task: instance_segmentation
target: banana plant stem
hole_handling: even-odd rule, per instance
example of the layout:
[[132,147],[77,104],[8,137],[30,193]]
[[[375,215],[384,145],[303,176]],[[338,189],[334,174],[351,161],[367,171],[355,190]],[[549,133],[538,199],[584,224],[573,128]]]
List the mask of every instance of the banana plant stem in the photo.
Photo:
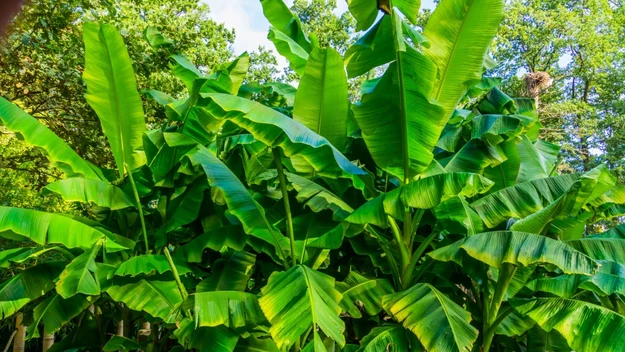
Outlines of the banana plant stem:
[[175,280],[178,287],[180,291],[183,301],[188,297],[188,294],[184,286],[181,281],[177,268],[174,263],[168,248],[164,246],[164,253],[171,269]]
[[395,220],[391,216],[387,216],[394,238],[397,243],[396,244],[400,252],[401,258],[401,265],[400,272],[403,273],[409,265],[410,261],[410,254],[405,244],[402,239],[401,232]]
[[[284,205],[286,214],[287,226],[287,233],[289,237],[290,243],[292,264],[294,267],[297,263],[295,247],[295,241],[293,229],[293,222],[286,183],[286,179],[284,173],[280,152],[277,148],[273,148],[272,151],[278,175]],[[302,249],[304,252],[305,248]]]
[[515,265],[508,263],[504,263],[499,271],[499,276],[487,316],[487,320],[485,321],[484,332],[485,332],[483,346],[483,352],[489,352],[493,340],[496,327],[495,323],[501,322],[497,318],[499,311],[502,302],[508,287],[517,269]]
[[135,199],[138,212],[142,228],[142,232],[145,246],[146,253],[149,249],[149,246],[147,236],[147,231],[142,206],[136,185],[133,177],[131,172],[126,164],[125,165],[126,171],[128,174],[131,185]]
[[419,245],[419,246],[412,256],[410,263],[406,269],[405,268],[404,274],[402,280],[404,290],[405,289],[409,288],[413,278],[413,274],[417,264],[419,260],[429,245],[438,234],[438,232],[434,231]]

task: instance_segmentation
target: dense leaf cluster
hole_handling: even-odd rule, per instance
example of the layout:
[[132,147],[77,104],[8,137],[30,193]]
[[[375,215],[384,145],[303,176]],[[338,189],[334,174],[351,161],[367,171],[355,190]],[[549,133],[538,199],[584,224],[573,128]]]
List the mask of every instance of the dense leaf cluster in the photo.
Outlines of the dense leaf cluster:
[[[113,170],[86,161],[45,126],[7,100],[0,99],[0,122],[40,149],[66,178],[48,185],[46,191],[90,206],[89,218],[0,206],[0,236],[26,244],[0,252],[0,267],[14,269],[16,274],[0,285],[0,317],[5,318],[25,312],[29,340],[69,327],[49,351],[83,350],[332,351],[621,351],[620,337],[625,330],[625,232],[620,226],[600,234],[585,235],[586,225],[624,215],[625,190],[603,165],[581,174],[558,174],[559,146],[538,139],[541,126],[533,99],[509,97],[498,88],[499,80],[482,75],[493,64],[487,53],[503,15],[503,0],[442,0],[422,31],[416,29],[418,0],[351,0],[350,11],[365,34],[342,55],[335,48],[322,47],[281,0],[261,0],[264,12],[272,27],[268,36],[301,79],[297,89],[285,83],[245,83],[251,59],[247,54],[205,73],[180,54],[171,55],[171,72],[187,89],[177,98],[156,89],[147,92],[167,113],[160,127],[148,130],[131,60],[121,35],[112,25],[93,23],[84,25],[86,100],[99,118],[116,166]],[[359,103],[349,103],[347,79],[368,74]],[[155,47],[171,44],[159,31],[149,31],[146,39]]]

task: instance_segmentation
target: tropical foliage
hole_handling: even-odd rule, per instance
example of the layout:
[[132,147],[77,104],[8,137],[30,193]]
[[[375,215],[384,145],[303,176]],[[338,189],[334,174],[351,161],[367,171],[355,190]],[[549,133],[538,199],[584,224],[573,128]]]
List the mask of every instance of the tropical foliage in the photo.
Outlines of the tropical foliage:
[[[559,147],[537,139],[541,128],[533,99],[512,98],[497,88],[499,80],[482,74],[494,64],[487,53],[503,15],[504,0],[441,0],[422,32],[416,26],[419,1],[350,0],[350,11],[365,33],[343,55],[303,30],[299,20],[281,0],[260,0],[271,26],[269,37],[301,79],[297,88],[284,83],[243,83],[251,61],[245,54],[205,75],[182,55],[171,55],[171,71],[187,89],[182,100],[154,90],[148,93],[167,111],[156,129],[148,129],[132,66],[121,35],[111,25],[94,23],[84,25],[86,100],[100,120],[116,166],[111,170],[85,161],[60,138],[12,103],[0,99],[0,122],[41,150],[66,177],[45,187],[66,200],[90,205],[87,216],[82,217],[0,206],[0,235],[21,245],[0,252],[0,266],[16,273],[0,286],[0,316],[6,319],[19,312],[25,314],[29,340],[64,330],[49,351],[85,350],[314,351],[621,351],[620,336],[625,330],[625,229],[618,227],[599,234],[586,234],[587,225],[624,215],[625,190],[603,165],[581,174],[558,174]],[[349,103],[348,78],[367,75],[360,102]],[[156,46],[168,43],[163,34],[152,32],[150,37]]]

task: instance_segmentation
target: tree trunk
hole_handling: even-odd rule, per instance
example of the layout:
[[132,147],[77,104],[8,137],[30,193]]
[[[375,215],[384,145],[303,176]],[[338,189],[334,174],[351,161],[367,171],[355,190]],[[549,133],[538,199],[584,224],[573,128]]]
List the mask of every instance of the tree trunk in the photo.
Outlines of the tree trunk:
[[[48,351],[49,347],[50,349],[54,343],[55,339],[55,334],[53,333],[51,333],[43,337],[43,352],[44,352]],[[45,326],[44,328],[44,333],[45,331]]]
[[124,337],[124,320],[121,320],[118,322],[116,335]]
[[23,324],[23,314],[19,312],[16,316],[16,325],[17,333],[14,340],[13,348],[13,352],[25,352],[25,346],[26,328]]

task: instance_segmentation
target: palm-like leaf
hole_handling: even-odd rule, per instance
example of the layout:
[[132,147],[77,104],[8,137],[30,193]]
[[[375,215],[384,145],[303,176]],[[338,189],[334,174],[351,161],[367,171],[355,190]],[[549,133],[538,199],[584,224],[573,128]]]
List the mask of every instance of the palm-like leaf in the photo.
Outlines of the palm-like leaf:
[[307,63],[305,72],[298,86],[293,112],[293,118],[317,134],[325,138],[340,151],[344,149],[347,137],[348,103],[347,88],[347,80],[341,55],[335,50],[331,48],[314,48],[311,53]]
[[362,318],[361,310],[363,310],[369,315],[373,316],[379,313],[382,309],[382,297],[386,295],[394,292],[392,285],[386,279],[369,279],[351,270],[345,281],[336,283],[336,288],[342,293],[343,297],[340,304],[344,311],[355,318]]
[[124,175],[126,167],[133,170],[145,163],[145,156],[141,150],[142,144],[142,136],[146,129],[142,104],[137,88],[135,77],[131,61],[121,36],[113,26],[104,24],[86,23],[83,27],[83,31],[85,47],[85,69],[83,78],[87,85],[86,100],[96,112],[101,121],[104,133],[108,140],[119,171],[120,177]]
[[361,346],[358,350],[358,352],[373,352],[390,350],[403,351],[409,351],[409,343],[406,335],[407,331],[402,325],[384,325],[382,326],[373,328],[361,341]]
[[101,248],[101,242],[97,242],[91,249],[76,257],[64,270],[61,274],[57,283],[56,288],[57,291],[65,300],[77,294],[92,295],[99,295],[101,290],[100,285],[94,274],[97,269],[95,263],[95,259]]
[[[189,161],[194,168],[203,170],[212,188],[218,189],[222,192],[224,199],[231,213],[238,218],[241,222],[247,234],[254,236],[275,247],[276,253],[281,253],[289,248],[288,240],[271,225],[266,218],[262,207],[254,200],[245,187],[232,171],[207,149],[198,145],[196,148],[186,155]],[[281,259],[285,259],[283,254]]]
[[22,272],[14,276],[0,284],[0,317],[3,319],[15,313],[26,304],[40,297],[50,290],[54,288],[54,282],[65,266],[66,262],[60,262],[54,261],[37,265]]
[[196,326],[205,327],[213,327],[221,325],[234,329],[246,327],[254,327],[267,321],[259,305],[258,300],[254,294],[237,291],[214,291],[212,292],[203,292],[195,294],[195,306],[194,310],[196,323]]
[[28,338],[35,338],[40,336],[38,328],[39,323],[43,323],[44,327],[44,336],[55,332],[70,321],[72,319],[77,316],[90,306],[93,302],[90,301],[89,297],[82,295],[76,295],[67,299],[63,299],[60,295],[56,294],[46,299],[34,308],[34,322],[27,327]]
[[473,344],[477,338],[479,332],[470,324],[471,315],[445,295],[428,284],[418,284],[405,291],[385,296],[383,300],[383,306],[393,317],[416,335],[426,350],[435,352],[454,351],[470,351]]
[[113,251],[127,248],[130,243],[125,243],[128,241],[119,242],[117,237],[107,231],[97,229],[89,226],[68,216],[25,209],[5,207],[0,207],[0,232],[6,236],[10,233],[26,237],[34,242],[42,245],[52,243],[62,244],[69,248],[77,248],[88,249],[92,248],[95,242],[103,238],[107,238],[106,243],[107,250]]
[[342,296],[334,287],[334,279],[326,275],[299,264],[286,272],[277,272],[272,274],[266,286],[261,289],[263,295],[259,301],[261,308],[271,324],[270,333],[279,348],[290,347],[311,327],[317,336],[317,327],[342,347],[345,343],[345,338],[342,334],[346,327],[339,317],[341,310],[339,303]]
[[450,117],[459,102],[473,84],[479,82],[482,76],[483,64],[487,51],[497,31],[498,26],[503,18],[504,0],[486,0],[482,1],[466,0],[443,0],[436,8],[424,29],[424,35],[432,45],[424,50],[425,55],[438,67],[438,78],[434,86],[431,97],[437,101],[444,107],[446,119]]
[[474,235],[458,241],[448,246],[440,248],[427,254],[434,259],[441,261],[453,261],[461,265],[467,256],[475,259],[496,268],[501,268],[504,263],[520,266],[529,266],[535,264],[548,263],[556,266],[566,273],[591,275],[597,270],[598,264],[588,256],[563,243],[544,236],[519,232],[501,231],[499,232],[490,232]]
[[554,329],[562,334],[572,349],[579,351],[604,351],[609,352],[622,350],[622,336],[625,332],[625,317],[599,306],[580,301],[557,298],[537,298],[528,300],[512,300],[511,303],[516,311],[535,320],[541,328],[548,332]]
[[154,317],[160,318],[169,323],[175,322],[178,309],[183,300],[176,282],[172,281],[149,280],[145,279],[135,280],[130,280],[118,278],[113,280],[105,290],[114,301],[121,302],[127,305],[130,309],[138,311],[144,311]]
[[20,133],[28,144],[41,148],[45,151],[47,157],[51,164],[64,172],[69,177],[80,176],[95,180],[104,179],[99,170],[94,166],[83,159],[62,140],[45,126],[13,104],[3,98],[0,97],[0,122],[13,132]]
[[218,260],[211,266],[212,272],[210,276],[198,284],[196,292],[218,291],[226,290],[229,291],[245,291],[255,263],[256,255],[246,252],[234,252]]
[[46,190],[59,194],[67,201],[77,201],[87,203],[93,203],[99,206],[109,208],[112,210],[117,210],[135,206],[131,199],[119,188],[106,182],[98,180],[93,180],[81,178],[69,178],[54,182],[46,186]]

